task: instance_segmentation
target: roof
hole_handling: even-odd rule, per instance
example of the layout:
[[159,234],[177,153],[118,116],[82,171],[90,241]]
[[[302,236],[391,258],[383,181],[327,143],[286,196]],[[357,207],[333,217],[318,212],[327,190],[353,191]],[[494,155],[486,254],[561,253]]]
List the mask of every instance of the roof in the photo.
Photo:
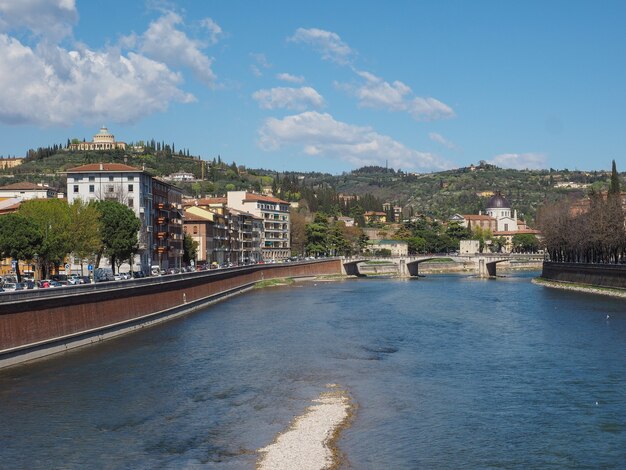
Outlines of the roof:
[[380,245],[386,245],[405,244],[409,244],[405,241],[401,240],[397,240],[381,239],[374,242]]
[[487,209],[500,208],[510,208],[511,206],[509,202],[500,192],[501,191],[497,191],[489,200],[487,204]]
[[493,234],[495,236],[504,236],[508,235],[525,234],[532,234],[537,235],[542,233],[538,230],[530,229],[521,229],[523,230],[511,231],[494,231]]
[[245,197],[243,202],[266,202],[284,204],[291,204],[288,202],[274,197],[251,193],[246,193]]
[[15,183],[0,187],[0,190],[38,190],[45,191],[53,189],[46,185],[39,185],[35,183],[29,182],[19,182]]
[[67,170],[67,173],[90,172],[101,172],[99,171],[108,172],[145,172],[142,169],[123,164],[113,163],[96,163],[94,164],[88,164],[73,168]]
[[16,198],[0,198],[0,214],[10,213],[18,210],[21,204],[20,200]]
[[486,215],[463,215],[463,218],[467,220],[491,220],[496,221],[496,219],[490,216]]
[[379,216],[385,216],[386,214],[385,212],[369,211],[368,211],[364,213],[364,216],[378,215]]
[[187,198],[183,200],[183,204],[187,207],[192,206],[206,206],[214,204],[226,204],[228,199],[221,197],[217,197],[215,198],[202,198],[198,199],[192,198]]

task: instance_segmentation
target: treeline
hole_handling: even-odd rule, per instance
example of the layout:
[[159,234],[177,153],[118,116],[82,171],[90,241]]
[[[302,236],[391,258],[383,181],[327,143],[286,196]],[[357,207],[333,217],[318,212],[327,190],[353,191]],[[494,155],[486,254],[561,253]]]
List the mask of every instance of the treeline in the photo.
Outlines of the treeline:
[[341,197],[335,188],[325,183],[317,184],[307,184],[305,179],[296,174],[285,173],[282,178],[277,174],[274,178],[272,190],[277,197],[290,201],[297,201],[306,205],[306,209],[312,213],[320,212],[330,216],[346,216],[353,217],[356,223],[361,226],[365,225],[363,214],[368,211],[382,211],[382,201],[368,193],[361,196],[347,195]]
[[551,261],[560,262],[589,263],[626,263],[626,237],[624,212],[622,203],[620,185],[614,160],[610,185],[607,193],[591,191],[587,207],[572,201],[563,201],[543,206],[538,213],[538,222],[544,238],[544,245]]
[[133,211],[120,202],[109,200],[87,203],[77,200],[70,204],[60,199],[36,199],[23,202],[17,212],[0,217],[0,256],[18,261],[16,274],[21,283],[21,274],[19,268],[19,261],[31,261],[36,264],[42,278],[46,278],[53,270],[57,271],[70,255],[79,259],[82,267],[83,262],[93,262],[97,267],[102,256],[107,256],[114,268],[131,259],[138,249],[138,231],[141,225]]

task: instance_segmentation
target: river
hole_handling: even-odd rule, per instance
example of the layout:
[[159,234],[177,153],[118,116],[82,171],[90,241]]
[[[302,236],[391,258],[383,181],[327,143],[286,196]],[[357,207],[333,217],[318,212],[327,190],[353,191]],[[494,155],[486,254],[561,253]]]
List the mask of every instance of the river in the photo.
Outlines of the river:
[[251,291],[182,318],[115,339],[0,372],[0,467],[13,469],[86,468],[179,468],[254,469],[258,450],[268,444],[331,383],[346,389],[356,406],[355,418],[338,441],[345,469],[484,468],[623,468],[626,464],[626,305],[623,300],[551,289],[531,284],[532,272],[490,280],[458,275],[433,275],[418,280],[361,279],[332,282],[309,282]]

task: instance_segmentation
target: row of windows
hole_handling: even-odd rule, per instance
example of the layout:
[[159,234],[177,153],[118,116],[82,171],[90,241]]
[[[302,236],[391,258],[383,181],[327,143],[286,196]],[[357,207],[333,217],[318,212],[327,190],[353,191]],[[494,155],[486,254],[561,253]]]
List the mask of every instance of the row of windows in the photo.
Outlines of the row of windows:
[[[115,186],[113,185],[107,185],[106,188],[106,192],[111,193],[115,192]],[[134,192],[134,185],[132,184],[128,184],[127,188],[129,193],[130,192]],[[94,194],[95,190],[95,185],[89,185],[89,192]],[[73,192],[75,193],[79,193],[79,185],[74,185],[73,188]]]
[[[73,181],[78,182],[83,181],[83,177],[81,176],[77,176],[79,177],[72,178],[68,178],[68,181],[72,182]],[[126,179],[128,181],[136,181],[138,177],[134,176],[127,176]],[[95,176],[88,176],[88,181],[93,182],[97,181]],[[111,175],[109,176],[108,177],[108,181],[113,182],[115,179],[115,177]]]

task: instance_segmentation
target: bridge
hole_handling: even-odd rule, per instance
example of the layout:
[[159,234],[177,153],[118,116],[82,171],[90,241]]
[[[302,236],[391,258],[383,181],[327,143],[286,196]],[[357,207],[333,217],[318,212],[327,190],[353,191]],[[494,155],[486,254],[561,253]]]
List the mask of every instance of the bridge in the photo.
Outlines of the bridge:
[[464,265],[472,264],[477,272],[479,277],[485,278],[496,277],[497,274],[496,265],[500,263],[513,261],[520,262],[536,262],[543,261],[543,254],[488,253],[483,254],[467,255],[429,255],[402,257],[385,257],[345,259],[342,264],[346,275],[365,276],[360,267],[367,263],[369,267],[373,267],[375,274],[385,273],[385,269],[395,265],[396,272],[402,277],[419,277],[419,264],[439,259],[445,259],[455,263],[459,263]]

